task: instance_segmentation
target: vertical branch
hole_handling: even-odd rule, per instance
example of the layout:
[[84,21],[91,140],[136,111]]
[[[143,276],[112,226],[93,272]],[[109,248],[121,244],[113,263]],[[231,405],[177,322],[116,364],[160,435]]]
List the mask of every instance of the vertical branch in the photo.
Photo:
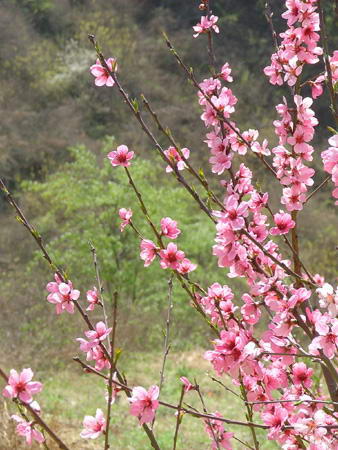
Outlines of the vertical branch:
[[[240,375],[240,388],[246,407],[247,411],[246,416],[248,422],[252,424],[253,418],[253,411],[252,406],[248,404],[248,401],[246,391],[242,381],[242,377]],[[255,429],[252,425],[250,428],[253,440],[255,450],[259,450],[259,448],[260,448]]]
[[166,326],[164,342],[163,354],[163,358],[162,365],[160,373],[160,380],[159,389],[160,393],[164,382],[164,375],[166,360],[168,354],[170,349],[169,338],[170,328],[171,312],[173,308],[172,296],[173,282],[173,273],[168,281],[168,305],[166,322]]
[[[214,53],[213,40],[212,32],[209,28],[207,35],[208,35],[208,52],[210,63],[211,72],[213,76],[215,75],[216,71],[215,67],[216,63],[215,52]],[[210,4],[211,0],[209,0],[207,3],[207,15],[209,16],[211,13]]]
[[115,345],[115,340],[117,324],[117,305],[118,293],[116,292],[114,293],[113,314],[113,327],[111,337],[109,344],[110,352],[110,367],[108,385],[108,400],[106,421],[105,440],[104,450],[108,450],[110,448],[109,441],[109,428],[111,417],[111,410],[113,383],[113,377],[115,369],[115,353],[114,349]]
[[327,83],[329,91],[331,102],[331,111],[337,127],[338,125],[338,109],[336,100],[336,96],[334,88],[332,73],[329,58],[328,37],[327,37],[325,21],[323,7],[323,0],[317,0],[318,7],[319,11],[320,21],[320,28],[321,32],[320,32],[322,44],[324,52],[324,61],[326,69],[327,75]]
[[182,421],[181,410],[182,405],[185,392],[185,386],[183,385],[181,389],[181,393],[179,402],[177,408],[177,413],[176,411],[177,417],[175,431],[173,446],[173,450],[176,450],[178,435],[180,425]]
[[[195,382],[196,390],[198,394],[205,414],[208,414],[208,410],[207,409],[202,395],[200,389],[199,385],[196,383],[196,379]],[[206,421],[208,424],[212,433],[217,449],[218,450],[220,450],[220,448],[218,440],[214,430],[210,419],[206,419]]]
[[[292,211],[291,214],[292,219],[295,223],[294,227],[291,231],[292,245],[293,251],[294,249],[293,256],[294,268],[294,272],[301,277],[301,263],[299,257],[299,246],[297,224],[297,211]],[[302,285],[298,277],[296,280],[296,287],[300,287]]]
[[[93,257],[93,262],[96,276],[97,286],[98,284],[99,298],[100,302],[103,309],[104,321],[107,328],[108,328],[108,318],[107,316],[105,304],[103,296],[103,287],[101,281],[99,269],[98,265],[96,249],[95,248],[91,242],[89,242],[89,244]],[[108,340],[108,347],[110,353],[111,351],[110,340],[109,342]]]

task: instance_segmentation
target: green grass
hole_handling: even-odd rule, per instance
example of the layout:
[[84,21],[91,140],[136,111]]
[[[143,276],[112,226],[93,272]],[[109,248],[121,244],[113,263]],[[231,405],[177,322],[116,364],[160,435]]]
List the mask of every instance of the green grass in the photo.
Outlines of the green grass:
[[[44,388],[38,399],[42,407],[44,417],[60,435],[72,450],[103,449],[103,437],[93,441],[85,441],[79,437],[84,415],[95,415],[96,408],[107,409],[104,397],[105,388],[104,381],[95,375],[83,373],[80,367],[74,363],[74,368],[43,376]],[[169,353],[165,375],[165,383],[162,390],[161,399],[168,402],[177,404],[181,387],[179,377],[183,375],[192,380],[196,379],[201,388],[208,411],[212,412],[219,411],[226,418],[245,421],[245,409],[240,399],[229,393],[216,383],[211,380],[208,374],[214,375],[209,363],[203,359],[203,350],[197,352]],[[125,396],[120,392],[119,400],[112,406],[111,439],[111,450],[145,450],[152,449],[143,430],[137,423],[137,419],[129,414],[129,406]],[[147,388],[152,384],[158,384],[160,368],[162,359],[160,354],[137,353],[121,356],[119,369],[125,372],[130,386],[141,385]],[[204,429],[204,423],[199,419],[185,415],[181,425],[177,449],[211,449],[211,442]],[[157,414],[154,432],[162,450],[172,449],[176,420],[173,410],[160,407]],[[250,430],[237,426],[226,428],[234,432],[239,439],[251,443]],[[267,440],[265,433],[258,429],[258,437],[262,450],[279,448],[272,442]],[[196,392],[192,391],[185,396],[185,402],[202,411]],[[233,449],[244,449],[248,447],[233,440]],[[235,389],[228,378],[223,377],[222,382]]]

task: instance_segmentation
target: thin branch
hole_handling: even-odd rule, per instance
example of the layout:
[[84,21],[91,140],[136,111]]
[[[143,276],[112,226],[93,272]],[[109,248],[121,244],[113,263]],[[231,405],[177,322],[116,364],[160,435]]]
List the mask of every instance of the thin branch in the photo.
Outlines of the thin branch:
[[338,402],[330,401],[319,400],[307,399],[300,399],[284,400],[279,400],[261,401],[247,402],[249,401],[245,402],[252,405],[259,404],[265,404],[284,403],[310,403],[329,404],[338,405]]
[[120,83],[115,72],[111,71],[107,64],[103,55],[99,48],[94,36],[95,35],[88,35],[89,40],[93,45],[96,51],[101,64],[113,79],[121,95],[145,133],[150,139],[163,160],[173,169],[173,174],[176,178],[185,188],[199,205],[201,209],[205,212],[214,223],[216,223],[215,219],[214,219],[210,210],[203,201],[195,190],[188,184],[183,176],[178,170],[176,165],[172,163],[170,159],[166,157],[163,149],[154,136],[144,121],[142,116],[137,106],[130,100],[128,95]]
[[331,177],[330,175],[329,175],[308,195],[304,203],[305,204],[323,187],[324,187],[327,182],[330,181]]
[[[214,415],[201,413],[196,410],[193,410],[189,408],[181,408],[181,411],[194,417],[208,419],[216,420],[230,425],[237,425],[247,427],[253,427],[263,429],[271,429],[268,425],[259,424],[252,422],[245,422],[241,421],[215,417]],[[178,407],[172,404],[160,400],[159,403],[161,405],[174,410],[178,410]],[[119,381],[114,381],[115,384],[121,387],[124,391],[128,391],[129,393],[133,390],[127,386]],[[321,427],[328,429],[338,429],[338,425],[321,425]],[[81,361],[81,366],[87,369],[91,372],[95,373],[95,370],[91,370],[92,368]],[[285,426],[281,429],[293,429],[293,426]],[[102,374],[97,374],[106,379],[108,379],[108,377]],[[75,362],[79,362],[76,358]]]
[[[247,410],[246,417],[248,421],[248,422],[252,423],[253,419],[253,413],[252,406],[248,404],[247,403],[247,393],[242,380],[242,376],[240,373],[240,388],[243,398],[242,400],[244,401]],[[254,426],[251,426],[250,429],[252,436],[255,450],[259,450],[260,446],[257,438],[256,431]]]
[[111,417],[112,392],[113,388],[112,383],[113,385],[113,376],[115,369],[115,362],[114,358],[115,350],[114,352],[117,321],[117,302],[118,296],[117,292],[114,293],[113,316],[113,327],[112,331],[109,345],[111,358],[110,359],[110,365],[108,387],[108,400],[106,420],[105,443],[104,450],[108,450],[110,448],[109,441],[109,429]]
[[177,408],[177,414],[175,431],[173,445],[173,450],[176,450],[178,435],[180,425],[182,420],[181,411],[182,404],[185,392],[185,387],[184,384],[181,388],[181,392],[179,402]]
[[[224,123],[238,136],[249,150],[251,150],[252,146],[245,138],[241,132],[226,118],[220,112],[217,107],[211,99],[203,90],[200,86],[195,77],[192,68],[189,69],[185,64],[182,59],[177,52],[168,38],[165,34],[163,34],[166,43],[169,49],[174,56],[178,63],[183,69],[187,75],[188,78],[199,92],[200,92],[216,113],[217,118],[221,124]],[[277,174],[267,161],[257,153],[253,152],[263,163],[268,170],[277,178]]]
[[[89,242],[89,245],[92,253],[93,259],[93,263],[95,271],[96,279],[98,287],[99,294],[99,298],[101,305],[103,309],[104,321],[107,329],[108,327],[108,321],[105,304],[103,296],[103,287],[101,281],[98,263],[97,258],[97,253],[95,248],[91,242]],[[108,347],[110,354],[111,352],[110,341],[108,341]]]
[[[201,402],[203,409],[204,413],[208,413],[200,388],[195,379],[195,389],[197,392]],[[210,419],[207,419],[206,421],[209,426],[213,436],[213,438],[218,450],[220,450],[220,448],[219,443]]]
[[320,22],[320,28],[321,32],[320,32],[323,49],[324,51],[323,56],[327,74],[327,79],[326,81],[328,86],[331,102],[331,111],[336,125],[338,126],[338,109],[336,99],[336,95],[335,93],[333,80],[331,67],[329,57],[328,39],[327,37],[325,21],[322,0],[317,0],[317,4],[319,12]]
[[163,126],[156,112],[152,108],[149,102],[145,96],[141,95],[143,103],[148,111],[155,122],[158,128],[167,138],[172,146],[176,148],[190,173],[196,178],[206,191],[207,195],[212,198],[215,203],[222,208],[224,207],[223,203],[219,200],[214,192],[210,190],[208,182],[204,176],[203,177],[198,173],[196,171],[192,166],[188,160],[187,160],[182,152],[180,147],[170,131]]
[[170,349],[169,338],[170,328],[171,312],[173,308],[172,294],[173,286],[173,276],[172,274],[168,281],[168,305],[166,323],[166,327],[164,339],[163,357],[161,370],[160,372],[160,376],[159,391],[160,393],[164,382],[164,375],[166,360]]

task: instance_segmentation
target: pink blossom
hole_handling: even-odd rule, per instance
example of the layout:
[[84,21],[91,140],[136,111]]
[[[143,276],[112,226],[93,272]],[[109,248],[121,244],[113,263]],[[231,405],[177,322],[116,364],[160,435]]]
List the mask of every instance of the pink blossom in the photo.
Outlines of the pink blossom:
[[33,371],[29,368],[21,370],[23,371],[19,374],[15,369],[10,369],[10,374],[8,380],[8,385],[4,388],[2,393],[4,397],[11,398],[18,398],[22,401],[26,403],[30,403],[33,399],[33,395],[39,393],[42,389],[42,383],[36,382],[31,381],[34,375]]
[[[98,372],[106,368],[110,369],[110,363],[102,349],[98,346],[94,346],[88,351],[87,356],[86,360],[90,361],[91,360],[95,361],[95,368]],[[92,342],[95,343],[95,341]]]
[[297,363],[293,365],[292,370],[292,378],[293,382],[297,387],[297,385],[301,385],[307,388],[310,388],[312,384],[312,380],[311,377],[313,374],[313,369],[309,368],[303,363],[301,362],[302,363]]
[[186,377],[182,376],[181,378],[180,376],[180,381],[182,382],[184,386],[184,390],[186,393],[190,391],[195,389],[195,385],[191,384],[191,383]]
[[232,70],[229,64],[230,63],[225,63],[222,67],[219,76],[221,78],[225,81],[227,82],[231,82],[233,81],[233,77],[230,75]]
[[[182,170],[186,168],[187,167],[180,154],[177,150],[176,148],[171,146],[166,151],[165,149],[164,153],[171,163],[172,165],[177,167],[177,170]],[[190,155],[190,150],[186,148],[182,148],[181,151],[182,154],[185,159],[188,159]],[[173,171],[173,170],[172,166],[168,165],[166,168],[166,172],[169,173]]]
[[328,308],[328,310],[332,317],[336,317],[338,312],[338,290],[337,288],[336,293],[333,288],[330,284],[326,283],[324,283],[322,287],[317,289],[316,292],[318,293],[319,297],[319,303],[322,308]]
[[216,23],[218,21],[218,17],[213,15],[210,15],[210,17],[206,16],[201,16],[201,21],[195,26],[193,26],[194,31],[196,32],[193,36],[194,38],[198,37],[201,33],[206,33],[212,30],[216,32],[217,33],[219,33],[219,29]]
[[89,352],[92,348],[97,346],[98,345],[98,341],[94,340],[86,341],[85,339],[81,338],[76,338],[76,342],[77,340],[80,344],[80,350],[84,352]]
[[131,404],[130,410],[130,414],[138,417],[140,424],[149,423],[154,419],[156,410],[159,405],[158,398],[159,394],[159,390],[158,386],[151,386],[147,392],[143,387],[138,386],[132,389],[132,397],[128,399]]
[[270,234],[275,235],[286,234],[295,226],[295,222],[292,220],[291,215],[282,211],[279,212],[274,215],[274,221],[276,225],[277,226],[270,229]]
[[[335,188],[332,193],[334,198],[338,199],[338,133],[337,135],[332,136],[329,140],[330,147],[325,151],[321,153],[321,155],[323,162],[325,171],[332,175],[332,180],[335,186]],[[338,75],[338,64],[337,66],[337,77]],[[338,205],[338,201],[336,201],[337,206]]]
[[95,307],[99,302],[99,298],[97,288],[95,287],[94,286],[93,290],[88,290],[86,294],[87,301],[89,302],[89,306],[85,309],[88,311],[93,311]]
[[47,290],[51,293],[47,296],[47,300],[51,303],[56,305],[56,314],[60,314],[65,311],[72,314],[74,313],[74,305],[73,301],[77,300],[80,295],[80,291],[73,288],[72,282],[70,280],[66,283],[61,281],[57,274],[55,276],[56,282],[51,282],[47,284]]
[[[217,411],[212,415],[216,418],[214,419],[205,420],[206,430],[209,436],[212,440],[212,450],[216,450],[218,448],[223,448],[227,450],[232,450],[232,446],[230,440],[234,435],[234,433],[225,431],[223,422],[216,419],[224,417]],[[216,438],[217,444],[215,441]]]
[[177,249],[177,246],[173,243],[169,243],[166,249],[161,249],[160,254],[161,259],[160,264],[163,269],[170,268],[174,269],[175,270],[179,269],[180,264],[184,260],[185,256],[184,252]]
[[284,407],[283,409],[280,405],[276,406],[272,412],[267,412],[262,414],[262,417],[264,424],[268,425],[271,429],[269,433],[269,438],[271,439],[275,439],[278,435],[278,434],[281,430],[281,428],[284,424],[288,417],[288,412]]
[[[117,373],[115,372],[114,371],[113,378],[112,389],[111,404],[114,404],[119,393],[123,388],[114,382],[118,381]],[[105,395],[105,398],[108,403],[109,400],[109,394],[108,389]],[[106,380],[107,387],[109,384],[109,380]]]
[[306,289],[307,288],[300,288],[298,289],[291,289],[292,296],[289,298],[287,303],[289,308],[294,308],[302,303],[307,301],[311,296],[311,291]]
[[261,155],[268,156],[272,153],[271,152],[268,148],[268,142],[265,138],[261,146],[258,141],[256,141],[252,144],[251,149],[252,151]]
[[197,265],[191,262],[188,258],[184,258],[180,263],[178,268],[177,271],[182,274],[187,274],[193,271],[197,268]]
[[25,437],[27,445],[31,445],[33,443],[33,439],[39,443],[44,443],[45,439],[42,433],[33,427],[33,422],[28,422],[26,421],[21,417],[17,415],[12,415],[11,418],[12,419],[19,423],[16,427],[16,433],[20,436],[21,436]]
[[85,332],[86,337],[91,341],[101,341],[105,340],[110,333],[112,329],[113,328],[107,328],[104,322],[100,321],[95,325],[95,329],[94,330],[90,330]]
[[323,88],[323,82],[325,79],[324,75],[319,77],[317,77],[317,79],[313,81],[310,81],[309,83],[311,87],[311,94],[314,99],[315,99],[322,95],[324,89]]
[[291,188],[284,188],[283,191],[283,195],[281,199],[281,203],[286,205],[287,210],[290,211],[297,210],[301,210],[303,207],[303,203],[305,202],[306,198],[305,194],[302,192],[298,186],[293,185]]
[[107,156],[111,163],[113,167],[120,166],[125,167],[129,167],[131,164],[131,159],[133,159],[134,155],[134,151],[129,151],[128,147],[125,145],[121,145],[117,147],[116,151],[114,151],[110,152]]
[[130,225],[132,214],[133,214],[131,209],[121,208],[119,211],[119,215],[122,220],[122,222],[120,226],[120,231],[123,232],[125,228],[129,223]]
[[161,227],[162,235],[167,237],[171,239],[176,239],[179,235],[182,232],[178,229],[177,224],[177,222],[168,217],[166,217],[161,219]]
[[245,305],[241,307],[241,312],[243,316],[243,319],[248,323],[252,325],[256,324],[259,320],[261,316],[261,312],[258,305],[255,303],[250,295],[246,294],[245,293],[242,297],[243,302],[244,300]]
[[231,163],[233,155],[233,153],[229,152],[228,155],[225,151],[219,152],[220,151],[215,151],[212,148],[211,153],[212,155],[209,160],[212,166],[212,172],[221,175],[224,171],[225,170],[230,168],[232,163]]
[[238,230],[243,228],[245,224],[244,218],[248,216],[248,204],[244,202],[239,203],[235,195],[230,195],[226,201],[225,207],[226,213],[214,212],[214,215],[222,221],[226,223],[230,226],[232,230]]
[[144,265],[145,267],[149,266],[156,256],[157,252],[157,248],[155,244],[150,240],[142,240],[140,244],[141,251],[140,256],[143,261],[144,261]]
[[[318,350],[322,350],[325,355],[330,359],[334,358],[337,351],[338,343],[338,319],[334,319],[330,328],[328,332],[324,332],[325,328],[323,330],[319,330],[319,336],[315,337],[309,347],[310,352],[313,354],[318,354]],[[318,330],[318,327],[315,328]]]
[[[95,78],[95,85],[97,86],[101,86],[105,85],[109,87],[113,86],[115,83],[113,79],[105,67],[102,66],[100,61],[98,58],[95,64],[90,67],[90,70],[92,74]],[[116,71],[116,61],[114,58],[110,58],[106,60],[105,61],[108,67],[111,72]]]
[[85,439],[95,439],[101,435],[105,431],[106,427],[106,422],[103,413],[101,409],[97,409],[95,417],[91,416],[85,416],[83,421],[83,425],[84,429],[80,434],[81,437]]

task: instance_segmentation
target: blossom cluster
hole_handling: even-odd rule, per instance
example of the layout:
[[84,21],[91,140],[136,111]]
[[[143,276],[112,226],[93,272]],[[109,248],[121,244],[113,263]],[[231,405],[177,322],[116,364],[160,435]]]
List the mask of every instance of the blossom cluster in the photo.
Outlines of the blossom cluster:
[[[330,82],[327,70],[325,72],[313,80],[309,81],[312,91],[312,96],[314,99],[318,97],[322,94],[324,90],[323,85],[325,81]],[[338,81],[338,51],[336,50],[333,55],[328,57],[329,67],[330,67],[332,82],[334,86]]]
[[312,161],[313,147],[308,143],[313,139],[314,133],[314,128],[318,122],[311,107],[313,100],[309,97],[303,98],[299,95],[294,95],[294,108],[289,107],[285,99],[283,104],[279,104],[276,108],[280,116],[280,120],[274,121],[275,131],[279,139],[279,145],[271,150],[274,155],[273,164],[276,170],[276,174],[281,183],[284,188],[281,203],[285,205],[288,211],[298,211],[302,209],[306,199],[306,193],[309,187],[313,185],[313,176],[315,172],[313,168],[307,167],[305,161]]
[[[10,369],[10,374],[8,378],[8,384],[2,391],[3,396],[7,398],[20,400],[24,404],[29,404],[32,409],[39,415],[41,411],[39,404],[33,399],[33,395],[37,394],[41,391],[43,386],[42,383],[36,381],[32,381],[34,374],[31,368],[25,368],[20,374],[14,369]],[[34,440],[39,443],[43,443],[45,440],[43,433],[37,428],[35,421],[29,421],[18,415],[12,415],[11,418],[17,422],[16,431],[19,436],[25,437],[27,445],[31,445]]]
[[338,205],[338,134],[336,134],[329,139],[330,147],[321,154],[324,166],[324,170],[331,175],[333,183],[334,183],[335,187],[332,194],[335,199],[337,199],[335,203]]
[[317,9],[317,0],[286,0],[287,10],[281,16],[287,21],[288,29],[280,33],[281,41],[276,52],[271,56],[271,65],[265,68],[264,72],[269,78],[271,83],[279,85],[286,83],[290,86],[294,86],[302,72],[305,64],[315,64],[319,61],[319,57],[323,52],[322,48],[317,44],[320,39],[320,18]]

